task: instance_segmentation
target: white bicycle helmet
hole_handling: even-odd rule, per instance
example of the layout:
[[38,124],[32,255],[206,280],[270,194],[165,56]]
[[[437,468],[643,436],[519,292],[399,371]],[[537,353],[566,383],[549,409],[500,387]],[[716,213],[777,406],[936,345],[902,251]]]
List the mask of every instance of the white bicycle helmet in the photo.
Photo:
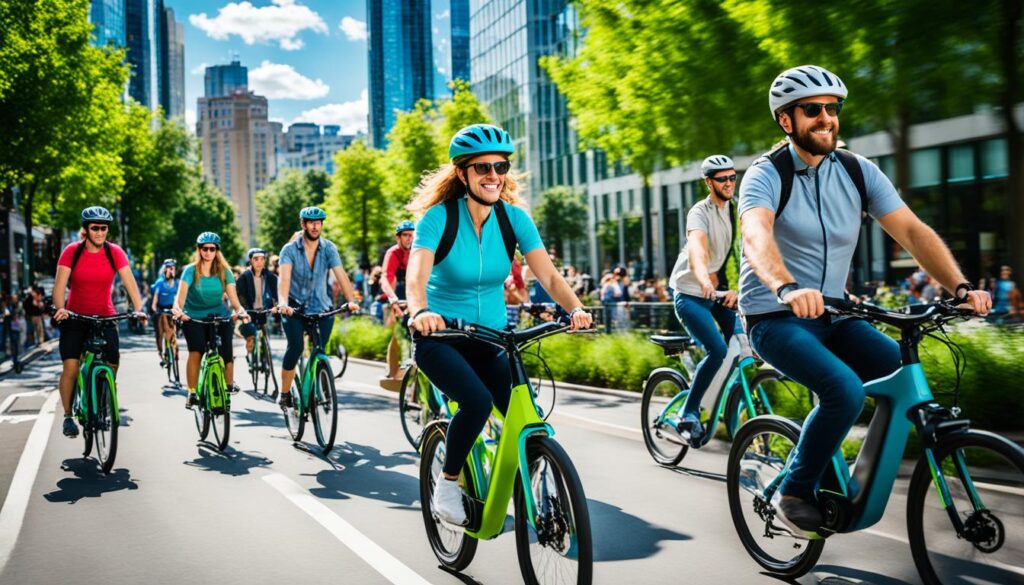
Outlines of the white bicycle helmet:
[[712,155],[702,160],[701,169],[703,176],[708,177],[712,176],[714,173],[725,170],[731,170],[735,168],[735,165],[730,157],[723,155]]
[[808,97],[824,95],[835,96],[840,99],[846,99],[848,92],[847,87],[837,76],[823,68],[815,65],[806,65],[789,69],[779,74],[772,84],[769,90],[769,104],[772,115],[776,119],[780,110],[797,101]]

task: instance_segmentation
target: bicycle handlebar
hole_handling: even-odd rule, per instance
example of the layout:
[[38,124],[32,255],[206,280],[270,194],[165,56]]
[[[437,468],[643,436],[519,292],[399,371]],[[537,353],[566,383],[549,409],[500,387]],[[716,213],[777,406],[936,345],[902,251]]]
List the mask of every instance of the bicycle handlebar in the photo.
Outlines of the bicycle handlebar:
[[98,323],[108,323],[133,318],[137,318],[136,313],[132,312],[126,312],[108,316],[98,316],[81,314],[68,310],[66,310],[70,318],[87,322]]
[[323,318],[328,317],[345,312],[351,314],[358,312],[359,311],[351,311],[346,304],[338,307],[317,313],[305,313],[302,308],[295,308],[295,312],[290,317],[301,319],[310,322],[317,321]]
[[922,305],[911,305],[895,309],[889,309],[867,302],[855,303],[847,299],[830,297],[824,297],[827,312],[839,316],[850,316],[883,322],[897,327],[914,326],[919,326],[927,322],[937,322],[941,323],[960,318],[964,318],[976,315],[969,306],[957,304],[953,301],[941,301],[934,303]]

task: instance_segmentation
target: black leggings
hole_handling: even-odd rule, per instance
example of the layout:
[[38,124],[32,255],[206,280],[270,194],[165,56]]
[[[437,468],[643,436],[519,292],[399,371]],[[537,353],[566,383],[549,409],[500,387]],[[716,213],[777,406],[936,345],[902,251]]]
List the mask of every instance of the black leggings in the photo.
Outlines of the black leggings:
[[511,393],[511,375],[508,357],[504,351],[477,341],[462,339],[437,340],[421,337],[414,342],[414,356],[416,364],[447,397],[458,402],[459,407],[449,424],[444,472],[450,475],[458,475],[477,437],[485,425],[493,405],[502,413],[507,412]]
[[[201,354],[206,351],[209,336],[213,334],[211,326],[207,324],[199,323],[190,320],[182,323],[183,332],[189,352],[197,352]],[[233,324],[229,322],[215,324],[215,327],[220,337],[221,343],[218,348],[218,352],[222,358],[225,364],[231,363],[233,359]]]

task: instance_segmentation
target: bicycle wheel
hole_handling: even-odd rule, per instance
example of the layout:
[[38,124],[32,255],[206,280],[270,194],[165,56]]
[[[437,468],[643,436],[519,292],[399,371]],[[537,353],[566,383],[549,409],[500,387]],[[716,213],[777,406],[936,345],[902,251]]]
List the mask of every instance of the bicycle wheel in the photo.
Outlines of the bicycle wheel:
[[[909,486],[907,501],[908,534],[913,558],[923,582],[927,584],[992,583],[1021,582],[1024,571],[1024,449],[995,434],[979,431],[971,431],[939,440],[934,456],[949,491],[951,511],[946,509],[934,483],[931,467],[924,456],[919,460]],[[951,513],[958,517],[964,527],[960,535],[952,525]]]
[[263,364],[262,369],[264,377],[263,392],[265,395],[269,391],[272,383],[273,387],[273,392],[272,394],[275,398],[278,394],[279,383],[275,375],[269,341],[266,335],[261,335],[263,347],[261,354]]
[[298,371],[296,376],[293,380],[291,385],[292,407],[283,409],[286,426],[293,441],[300,441],[304,433],[305,421],[305,414],[302,410],[301,400],[302,402],[301,389],[298,380],[302,377]]
[[228,446],[230,431],[230,399],[225,385],[222,378],[218,376],[210,376],[208,389],[210,396],[219,406],[210,410],[207,416],[213,431],[214,443],[220,451],[224,451]]
[[[648,378],[643,393],[641,407],[641,422],[644,440],[648,450],[657,463],[664,466],[674,466],[684,458],[689,448],[683,441],[676,430],[672,426],[682,408],[689,391],[681,377],[675,376],[665,370],[654,374]],[[674,401],[672,408],[662,413],[670,401]],[[676,401],[672,399],[683,393]]]
[[176,346],[171,353],[172,367],[172,376],[171,383],[177,387],[181,386],[180,380],[180,376],[177,352]]
[[399,413],[403,431],[407,439],[414,448],[419,450],[422,439],[423,430],[428,423],[440,417],[431,400],[424,406],[421,399],[429,390],[429,381],[415,366],[411,366],[406,371],[402,381],[399,397]]
[[[420,469],[420,503],[429,543],[436,557],[443,566],[453,571],[460,571],[466,568],[474,558],[478,544],[477,540],[467,535],[463,529],[451,526],[434,518],[431,507],[436,479],[442,470],[446,453],[445,436],[447,425],[432,426],[424,438]],[[468,465],[464,465],[459,481],[464,493],[475,493],[475,481]]]
[[348,351],[342,343],[338,343],[335,349],[335,356],[339,361],[339,365],[337,369],[337,372],[334,377],[339,380],[344,374],[347,368],[348,360]]
[[582,485],[570,458],[557,442],[547,436],[529,440],[526,448],[532,498],[536,506],[531,524],[521,481],[516,478],[515,519],[516,548],[522,575],[526,584],[568,583],[583,585],[592,582],[593,555],[589,513]]
[[764,495],[765,489],[781,472],[799,437],[799,429],[793,422],[774,416],[755,417],[741,428],[733,441],[727,468],[727,489],[732,520],[742,543],[753,559],[762,567],[772,573],[790,578],[796,578],[805,574],[814,567],[824,547],[824,539],[810,540],[803,537],[795,537],[779,522],[774,522],[775,508]]
[[252,380],[254,392],[258,392],[260,388],[259,381],[262,363],[261,347],[254,344],[253,350],[246,352],[246,362]]
[[334,379],[329,366],[325,360],[317,360],[317,366],[311,402],[309,408],[318,445],[327,453],[333,448],[337,430],[338,406]]
[[195,425],[199,434],[200,440],[205,440],[209,433],[210,419],[206,398],[207,388],[200,387],[197,391],[197,395],[199,403],[192,407]]
[[540,362],[535,371],[535,376],[531,377],[531,383],[533,390],[534,400],[542,419],[547,420],[554,408],[556,397],[556,386],[552,371],[545,361],[541,357]]
[[95,393],[96,401],[93,420],[93,432],[97,458],[104,473],[109,473],[114,463],[117,450],[118,428],[118,417],[116,397],[105,375],[95,377]]
[[[727,402],[724,415],[727,429],[730,436],[734,436],[740,427],[750,419],[741,382],[737,382],[731,389]],[[768,414],[768,407],[761,398],[762,391],[767,396],[766,384],[781,381],[782,375],[772,370],[764,370],[759,372],[747,382],[753,401],[753,405],[756,415]]]
[[171,385],[175,383],[174,370],[175,365],[173,357],[173,353],[167,340],[164,340],[164,355],[163,353],[164,366],[167,371],[168,381]]

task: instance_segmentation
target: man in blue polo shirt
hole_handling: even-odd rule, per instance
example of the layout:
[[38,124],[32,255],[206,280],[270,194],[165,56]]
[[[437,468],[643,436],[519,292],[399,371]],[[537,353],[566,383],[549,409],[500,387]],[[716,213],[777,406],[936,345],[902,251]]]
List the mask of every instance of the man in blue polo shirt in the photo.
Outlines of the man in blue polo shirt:
[[[817,65],[795,67],[778,75],[768,92],[772,115],[789,138],[788,152],[777,153],[791,157],[793,176],[789,199],[782,205],[782,177],[774,159],[762,156],[748,169],[740,189],[740,209],[743,243],[740,283],[740,307],[747,320],[749,339],[757,353],[781,372],[815,392],[821,404],[806,420],[791,467],[773,503],[788,526],[812,537],[823,521],[815,496],[816,485],[833,453],[837,450],[862,409],[865,396],[863,383],[893,373],[901,364],[898,344],[861,319],[834,319],[824,313],[824,297],[842,297],[860,231],[862,211],[868,213],[937,281],[982,315],[991,308],[991,298],[968,283],[943,240],[905,205],[893,186],[876,165],[861,157],[845,152],[836,155],[840,114],[848,89],[838,77]],[[864,200],[842,160],[854,157],[863,177]]]
[[[324,312],[332,308],[332,300],[328,285],[328,273],[332,273],[339,284],[351,310],[356,312],[360,306],[354,301],[354,292],[351,282],[343,269],[339,253],[335,244],[321,236],[326,213],[318,207],[306,207],[300,211],[301,234],[281,249],[278,279],[278,309],[283,316],[283,327],[287,340],[287,348],[282,361],[280,406],[285,409],[292,407],[291,384],[295,375],[295,369],[303,349],[303,323],[299,320],[290,318],[298,306],[308,313]],[[319,326],[321,339],[326,343],[333,327],[334,316],[321,319]]]

